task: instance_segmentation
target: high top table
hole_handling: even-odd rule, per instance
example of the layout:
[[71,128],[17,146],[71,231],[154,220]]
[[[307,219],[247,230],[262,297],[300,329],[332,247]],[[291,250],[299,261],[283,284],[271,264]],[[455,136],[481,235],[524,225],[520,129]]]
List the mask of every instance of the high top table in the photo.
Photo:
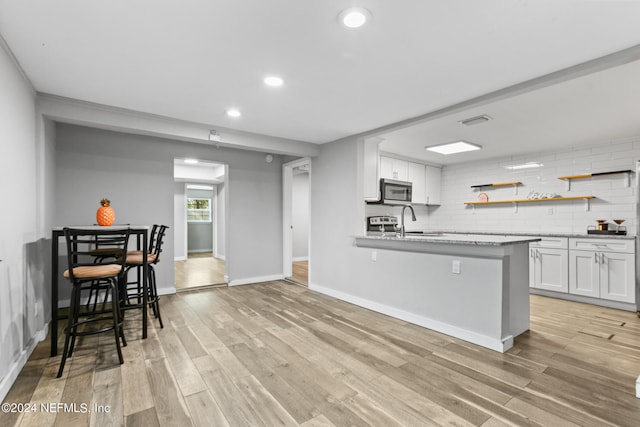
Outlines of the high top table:
[[143,251],[143,275],[142,334],[142,338],[147,339],[148,285],[148,264],[147,257],[148,235],[149,227],[144,225],[124,225],[110,226],[82,225],[80,226],[60,226],[52,229],[52,249],[51,282],[52,291],[51,300],[51,313],[52,313],[50,341],[51,351],[51,357],[55,357],[57,353],[58,329],[58,320],[66,318],[58,316],[58,289],[59,271],[58,267],[59,257],[59,241],[62,236],[64,241],[64,227],[77,229],[92,230],[116,230],[131,229],[130,234],[136,236],[136,240],[137,250]]

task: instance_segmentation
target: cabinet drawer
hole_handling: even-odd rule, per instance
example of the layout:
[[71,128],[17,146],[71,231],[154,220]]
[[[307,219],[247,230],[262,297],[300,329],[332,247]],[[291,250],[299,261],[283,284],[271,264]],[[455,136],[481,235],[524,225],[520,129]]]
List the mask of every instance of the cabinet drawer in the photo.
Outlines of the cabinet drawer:
[[569,248],[572,250],[578,250],[601,251],[627,253],[635,253],[635,240],[610,239],[588,238],[571,238],[569,241]]
[[565,237],[541,237],[541,240],[537,242],[531,242],[530,247],[542,248],[563,249],[567,249],[569,244],[568,241],[569,239]]

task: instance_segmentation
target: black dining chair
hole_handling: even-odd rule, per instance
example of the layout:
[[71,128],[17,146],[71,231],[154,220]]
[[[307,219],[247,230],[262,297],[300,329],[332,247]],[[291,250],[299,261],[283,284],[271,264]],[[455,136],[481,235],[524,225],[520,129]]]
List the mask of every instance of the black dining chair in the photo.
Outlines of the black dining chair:
[[[147,251],[148,276],[147,277],[148,288],[147,301],[155,316],[158,319],[160,327],[163,328],[163,323],[160,311],[159,298],[157,291],[156,273],[154,267],[160,260],[160,256],[166,232],[169,226],[155,224],[152,228]],[[143,295],[142,279],[143,259],[143,251],[128,251],[126,258],[126,271],[125,275],[127,279],[125,286],[121,291],[122,306],[124,310],[133,309],[142,307]],[[135,269],[136,273],[135,280],[129,281],[130,272]]]
[[[61,377],[63,372],[67,357],[72,357],[77,337],[113,331],[115,339],[117,352],[120,364],[124,363],[120,341],[126,347],[126,342],[122,326],[123,318],[119,303],[120,299],[118,290],[120,283],[124,282],[126,257],[121,255],[126,254],[130,232],[128,228],[115,230],[85,229],[63,228],[67,246],[68,269],[63,274],[70,282],[72,286],[69,312],[67,324],[64,331],[65,335],[64,349],[57,377]],[[83,310],[82,297],[83,292],[88,293],[94,291],[106,291],[106,298],[110,298],[110,309],[96,310]],[[118,257],[101,264],[96,264],[90,252],[97,238],[106,244],[119,249]]]

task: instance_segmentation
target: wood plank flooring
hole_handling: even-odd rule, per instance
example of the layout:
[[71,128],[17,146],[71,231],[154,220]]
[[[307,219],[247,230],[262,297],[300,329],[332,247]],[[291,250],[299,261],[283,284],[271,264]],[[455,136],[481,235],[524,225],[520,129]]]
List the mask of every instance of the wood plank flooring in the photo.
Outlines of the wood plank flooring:
[[292,264],[292,276],[287,278],[287,279],[295,282],[304,286],[308,286],[308,261],[294,261]]
[[189,289],[198,287],[214,285],[227,285],[224,278],[225,272],[225,260],[214,258],[212,253],[193,253],[188,255],[188,260],[174,261],[174,273],[177,290]]
[[[635,381],[640,371],[640,319],[633,313],[535,296],[531,297],[531,330],[516,339],[515,346],[505,355],[327,297],[298,286],[279,281],[255,285],[184,292],[160,299],[165,326],[162,330],[153,320],[148,339],[140,340],[139,318],[127,317],[126,331],[128,346],[123,349],[125,365],[118,365],[111,334],[82,339],[61,379],[54,378],[61,357],[49,358],[48,341],[39,344],[4,402],[37,404],[37,412],[0,413],[0,426],[276,426],[439,426],[640,426],[640,399],[635,399]],[[43,411],[39,406],[53,403],[108,407],[110,411]]]

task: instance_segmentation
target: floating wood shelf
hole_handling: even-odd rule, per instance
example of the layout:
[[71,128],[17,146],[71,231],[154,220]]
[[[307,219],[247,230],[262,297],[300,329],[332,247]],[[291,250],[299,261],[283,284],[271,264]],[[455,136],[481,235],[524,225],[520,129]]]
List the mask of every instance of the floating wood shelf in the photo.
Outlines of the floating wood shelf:
[[515,181],[517,182],[509,182],[493,183],[477,185],[472,185],[471,188],[475,189],[473,190],[478,190],[482,188],[489,187],[499,187],[510,186],[514,186],[515,190],[514,194],[518,194],[518,186],[523,184],[519,181]]
[[595,196],[575,196],[573,197],[557,197],[553,198],[533,199],[521,199],[505,200],[482,202],[465,202],[466,205],[471,205],[475,210],[475,206],[482,205],[509,204],[513,204],[516,212],[517,212],[517,205],[520,203],[551,202],[560,201],[585,200],[585,210],[588,211],[590,206],[589,203],[590,200],[596,198]]
[[571,180],[582,179],[586,179],[594,177],[605,176],[610,175],[627,174],[627,180],[624,187],[629,187],[630,183],[630,174],[634,172],[631,170],[621,170],[619,171],[615,171],[603,172],[588,174],[577,175],[565,176],[558,177],[558,179],[566,181],[568,190],[569,192],[571,188]]
[[471,188],[490,187],[510,186],[511,185],[520,185],[523,183],[521,182],[518,181],[514,182],[510,182],[494,183],[478,185],[472,185]]

